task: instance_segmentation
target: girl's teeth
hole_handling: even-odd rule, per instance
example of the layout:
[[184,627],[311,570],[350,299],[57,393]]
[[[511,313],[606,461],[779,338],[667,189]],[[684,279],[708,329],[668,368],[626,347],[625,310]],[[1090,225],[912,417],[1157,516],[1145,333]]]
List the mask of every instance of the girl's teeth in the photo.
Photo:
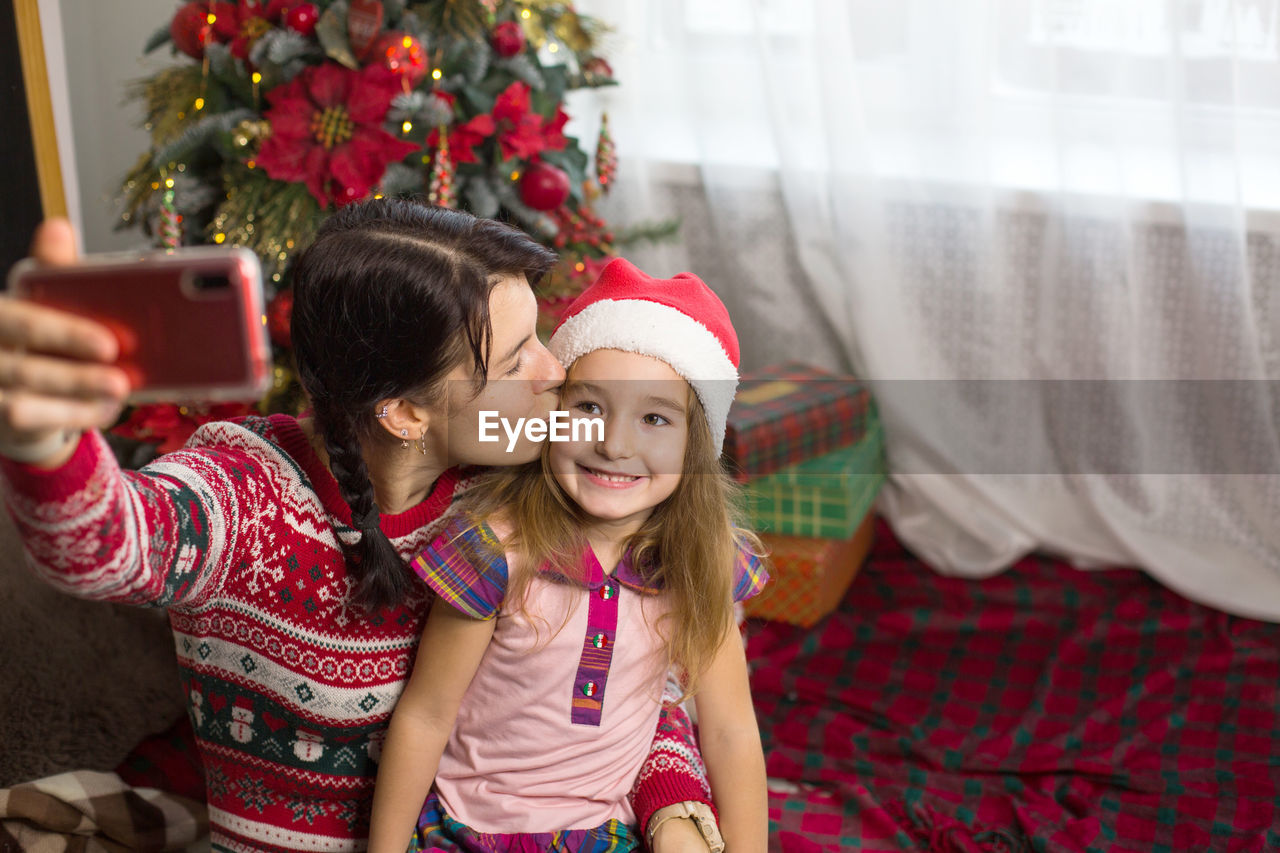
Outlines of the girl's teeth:
[[623,475],[614,475],[599,471],[592,471],[598,477],[607,481],[623,483],[635,481],[639,477]]

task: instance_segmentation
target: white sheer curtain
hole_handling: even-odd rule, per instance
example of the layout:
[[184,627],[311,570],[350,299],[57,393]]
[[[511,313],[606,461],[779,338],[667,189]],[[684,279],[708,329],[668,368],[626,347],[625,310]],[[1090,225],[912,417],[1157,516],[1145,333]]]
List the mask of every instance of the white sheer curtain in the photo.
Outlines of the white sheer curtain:
[[610,116],[626,179],[610,201],[615,219],[677,211],[685,216],[685,244],[643,257],[658,273],[689,265],[721,291],[743,330],[747,364],[799,357],[871,379],[886,422],[892,478],[881,505],[901,537],[942,573],[993,574],[1036,547],[1059,552],[1086,566],[1138,565],[1190,597],[1245,615],[1280,620],[1280,101],[1280,0],[662,0],[578,4],[617,25],[611,57],[621,86],[594,96]]

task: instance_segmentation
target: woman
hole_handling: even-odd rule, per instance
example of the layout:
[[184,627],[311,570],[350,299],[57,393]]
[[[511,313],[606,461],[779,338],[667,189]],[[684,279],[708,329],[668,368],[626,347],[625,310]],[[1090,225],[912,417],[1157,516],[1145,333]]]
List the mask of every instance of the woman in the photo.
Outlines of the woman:
[[[7,501],[32,563],[53,584],[82,597],[168,607],[183,682],[206,776],[214,850],[343,850],[363,847],[376,764],[389,715],[402,688],[428,599],[405,565],[446,523],[449,504],[471,481],[457,466],[513,464],[534,458],[537,446],[479,442],[477,412],[496,409],[505,417],[547,417],[564,371],[536,338],[534,285],[555,257],[514,228],[458,212],[384,199],[351,206],[332,216],[295,265],[292,333],[300,378],[314,410],[309,420],[279,416],[205,425],[183,449],[137,472],[121,472],[96,429],[115,419],[129,388],[125,375],[111,366],[117,347],[109,331],[80,319],[12,301],[0,305],[0,457]],[[639,815],[678,801],[705,800],[700,779],[666,760],[651,768],[635,803]],[[46,263],[74,262],[73,237],[64,223],[47,223],[37,235],[34,255]],[[655,842],[659,849],[706,849],[691,821],[665,820]]]

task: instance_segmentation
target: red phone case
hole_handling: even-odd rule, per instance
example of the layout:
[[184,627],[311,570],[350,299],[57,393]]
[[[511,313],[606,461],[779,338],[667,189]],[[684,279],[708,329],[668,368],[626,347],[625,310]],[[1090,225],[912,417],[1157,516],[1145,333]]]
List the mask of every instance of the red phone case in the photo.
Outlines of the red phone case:
[[198,247],[163,253],[129,253],[89,256],[81,264],[67,267],[43,267],[28,259],[14,266],[9,277],[9,294],[96,320],[112,329],[121,343],[121,354],[117,363],[134,378],[133,402],[158,401],[178,402],[256,400],[266,392],[270,382],[270,348],[266,336],[260,264],[253,252],[238,248]]

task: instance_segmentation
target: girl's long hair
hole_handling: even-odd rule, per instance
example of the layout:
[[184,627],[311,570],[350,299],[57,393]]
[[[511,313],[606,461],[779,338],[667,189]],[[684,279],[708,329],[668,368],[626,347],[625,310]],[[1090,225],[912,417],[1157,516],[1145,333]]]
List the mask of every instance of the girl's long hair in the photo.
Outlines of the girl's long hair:
[[[661,585],[670,602],[670,609],[657,626],[665,641],[669,663],[684,671],[684,695],[691,695],[727,632],[735,627],[732,588],[740,545],[761,556],[763,549],[756,535],[739,527],[739,487],[724,473],[703,409],[691,387],[688,391],[688,433],[681,479],[671,496],[659,505],[623,547],[631,550],[631,563],[649,580]],[[465,509],[473,519],[500,518],[511,531],[503,545],[516,553],[526,570],[515,574],[508,583],[507,601],[522,602],[533,572],[527,568],[549,565],[568,576],[581,579],[581,555],[588,542],[583,529],[592,521],[565,493],[552,474],[548,462],[548,445],[539,461],[487,473],[485,482],[463,497]]]
[[292,342],[299,378],[313,408],[317,432],[323,437],[333,473],[362,537],[349,551],[349,571],[354,579],[353,602],[372,611],[403,601],[413,577],[388,537],[377,528],[380,515],[361,446],[379,438],[374,404],[398,396],[426,402],[441,393],[444,377],[459,363],[469,363],[477,389],[484,387],[491,340],[488,300],[492,288],[505,277],[523,274],[533,286],[552,265],[556,255],[513,226],[450,209],[431,207],[407,200],[381,199],[346,206],[325,221],[312,244],[297,258],[292,270],[294,300],[291,323]]

